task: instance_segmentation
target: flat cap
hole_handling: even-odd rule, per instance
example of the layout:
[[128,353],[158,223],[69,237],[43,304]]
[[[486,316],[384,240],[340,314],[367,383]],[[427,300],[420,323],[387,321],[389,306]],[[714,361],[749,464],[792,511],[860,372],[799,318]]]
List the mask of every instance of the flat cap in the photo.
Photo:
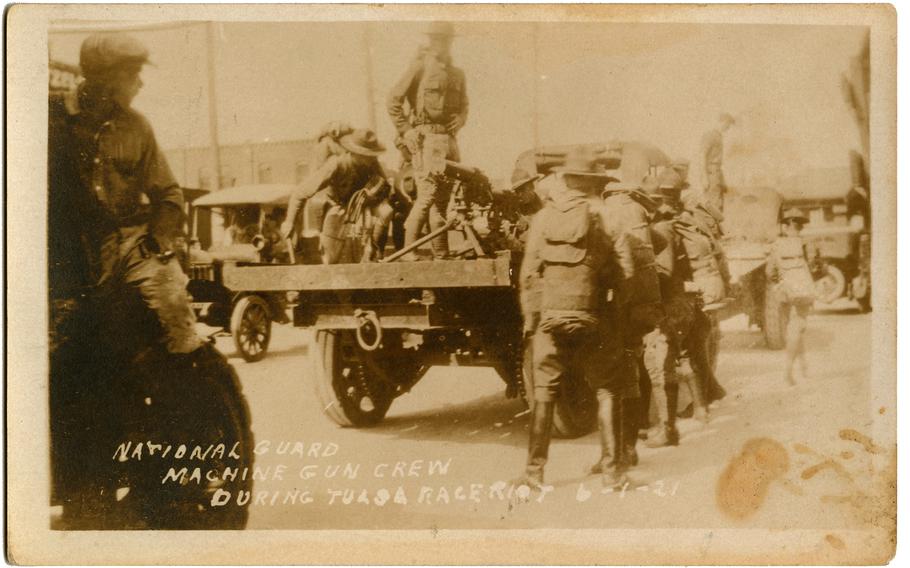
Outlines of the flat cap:
[[140,41],[129,35],[118,32],[112,33],[97,33],[90,36],[83,41],[80,52],[80,66],[84,75],[88,77],[103,74],[121,66],[132,65],[141,66],[149,61],[149,51]]

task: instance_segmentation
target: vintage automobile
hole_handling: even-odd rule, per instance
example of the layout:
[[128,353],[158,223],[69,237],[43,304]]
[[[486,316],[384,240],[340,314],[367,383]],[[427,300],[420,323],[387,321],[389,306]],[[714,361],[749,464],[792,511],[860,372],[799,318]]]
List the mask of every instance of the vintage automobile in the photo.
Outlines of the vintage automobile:
[[850,168],[824,168],[808,170],[785,180],[780,189],[785,207],[799,208],[810,221],[803,231],[803,238],[819,255],[819,262],[815,271],[817,300],[828,305],[843,297],[854,300],[863,312],[871,310],[871,243],[868,222],[868,204],[863,195],[853,189]]
[[809,170],[785,180],[777,187],[735,187],[725,198],[724,222],[725,238],[723,245],[728,261],[733,282],[733,299],[721,314],[721,318],[740,313],[748,314],[750,323],[762,328],[766,345],[773,349],[783,349],[789,314],[765,278],[765,263],[771,243],[779,232],[779,213],[782,208],[797,207],[810,219],[802,234],[807,247],[816,288],[816,301],[829,304],[843,297],[855,300],[861,311],[869,311],[871,298],[870,267],[870,241],[866,216],[851,195],[849,170],[835,169]]
[[[252,265],[288,262],[289,256],[287,246],[278,235],[278,228],[283,219],[289,196],[295,186],[283,184],[263,184],[232,187],[198,197],[192,204],[192,237],[190,241],[188,271],[190,279],[188,287],[199,322],[220,329],[215,333],[230,333],[238,353],[248,362],[260,361],[266,355],[271,337],[272,322],[285,323],[290,321],[286,313],[288,303],[285,292],[233,287],[224,283],[223,276],[226,267],[241,268]],[[203,251],[200,231],[202,211],[214,211],[222,216],[224,231],[221,239],[208,239],[211,244]]]

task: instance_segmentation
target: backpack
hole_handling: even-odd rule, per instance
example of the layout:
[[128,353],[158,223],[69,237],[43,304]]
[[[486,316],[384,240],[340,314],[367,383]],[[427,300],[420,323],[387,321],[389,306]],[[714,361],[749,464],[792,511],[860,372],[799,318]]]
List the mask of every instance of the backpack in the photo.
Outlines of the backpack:
[[543,266],[541,298],[541,329],[556,334],[568,335],[580,332],[590,332],[596,327],[601,298],[599,276],[598,255],[589,249],[592,242],[590,234],[597,226],[587,200],[579,200],[566,207],[557,208],[551,202],[538,214],[542,216],[544,243],[540,251]]
[[714,244],[711,237],[701,232],[694,225],[676,220],[673,225],[674,232],[679,236],[690,264],[692,277],[696,289],[702,294],[702,298],[705,304],[711,304],[722,301],[726,296],[726,285],[714,249]]
[[811,304],[815,298],[815,285],[806,259],[802,240],[797,237],[781,237],[776,240],[772,246],[771,255],[774,257],[770,260],[775,263],[778,268],[778,276],[777,291],[781,296],[781,301],[793,304]]

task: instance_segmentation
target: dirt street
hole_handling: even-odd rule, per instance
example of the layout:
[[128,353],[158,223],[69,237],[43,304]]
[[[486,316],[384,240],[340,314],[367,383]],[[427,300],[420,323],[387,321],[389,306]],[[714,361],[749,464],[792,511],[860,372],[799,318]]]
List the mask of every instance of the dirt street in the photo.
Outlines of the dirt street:
[[864,472],[883,451],[866,438],[871,412],[869,396],[870,316],[857,314],[852,303],[817,309],[810,319],[808,334],[810,376],[793,389],[784,386],[783,353],[765,350],[759,329],[747,329],[743,316],[725,322],[718,374],[729,395],[712,409],[709,424],[681,419],[682,442],[678,448],[640,449],[641,463],[632,473],[634,484],[619,492],[602,493],[599,478],[584,474],[599,452],[596,432],[576,440],[554,440],[546,475],[551,491],[526,495],[508,482],[524,470],[529,415],[523,402],[504,398],[504,384],[490,368],[435,368],[409,393],[398,399],[381,425],[361,430],[340,428],[325,418],[306,379],[310,332],[276,325],[270,354],[261,362],[248,364],[234,355],[230,338],[219,338],[217,343],[238,370],[251,406],[259,456],[249,529],[413,528],[417,529],[560,527],[567,528],[642,527],[859,528],[871,520],[865,513],[877,490]]

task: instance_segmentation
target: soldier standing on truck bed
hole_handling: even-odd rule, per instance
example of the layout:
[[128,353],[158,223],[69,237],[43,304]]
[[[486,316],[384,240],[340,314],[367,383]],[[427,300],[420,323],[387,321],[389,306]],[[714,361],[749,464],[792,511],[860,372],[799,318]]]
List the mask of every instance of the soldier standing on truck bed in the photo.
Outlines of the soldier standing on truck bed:
[[729,113],[723,113],[718,117],[718,127],[709,131],[702,138],[701,147],[705,180],[704,195],[707,202],[719,211],[723,213],[724,199],[727,189],[722,167],[724,150],[723,141],[723,134],[736,123],[734,119]]
[[[425,31],[430,43],[421,49],[388,96],[387,109],[398,134],[395,144],[402,153],[402,170],[415,166],[415,160],[423,150],[424,140],[434,136],[446,139],[445,159],[461,161],[456,136],[467,120],[468,104],[464,71],[452,65],[450,51],[455,32],[452,24],[445,22],[432,22]],[[417,195],[405,224],[405,246],[414,242],[425,224],[429,221],[431,230],[439,229],[444,223],[451,187],[440,173],[428,171],[426,167],[418,167],[414,174]],[[448,253],[447,238],[443,235],[431,242],[436,257],[443,257]]]
[[[619,217],[627,217],[628,209],[617,201],[607,207],[597,198],[609,177],[589,152],[580,149],[566,156],[565,165],[555,169],[556,175],[543,209],[532,220],[521,270],[521,300],[526,334],[532,334],[533,379],[534,389],[527,467],[520,481],[536,489],[543,485],[555,405],[563,382],[574,376],[585,379],[597,393],[602,447],[601,462],[604,485],[611,487],[624,484],[629,463],[624,451],[622,433],[618,431],[621,400],[638,397],[638,384],[627,334],[626,305],[634,289],[629,285],[646,274],[630,275],[637,256],[650,251],[650,242],[639,243],[632,232],[622,232]],[[651,289],[657,291],[652,252],[650,259],[655,282]]]

